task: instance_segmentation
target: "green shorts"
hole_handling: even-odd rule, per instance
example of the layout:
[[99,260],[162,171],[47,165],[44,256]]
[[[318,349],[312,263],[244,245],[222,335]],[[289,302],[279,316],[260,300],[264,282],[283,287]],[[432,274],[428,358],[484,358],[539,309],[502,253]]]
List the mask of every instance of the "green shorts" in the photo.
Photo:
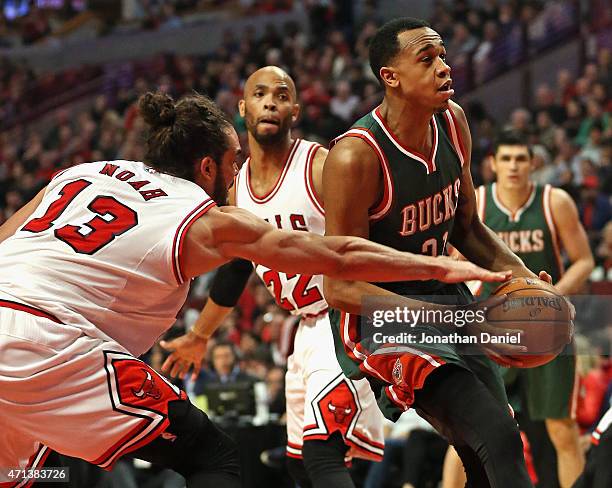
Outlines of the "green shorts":
[[[421,344],[408,346],[384,344],[374,344],[372,340],[358,341],[360,329],[357,316],[349,316],[336,310],[330,310],[330,320],[338,362],[346,376],[353,379],[368,377],[378,397],[378,404],[385,417],[395,421],[414,399],[414,390],[422,388],[428,375],[439,367],[446,365],[455,365],[471,371],[484,384],[503,407],[507,408],[508,402],[500,369],[485,355],[474,352],[473,346],[468,347],[461,344]],[[389,392],[389,387],[398,388],[399,380],[394,384],[396,370],[405,379],[405,383],[401,385],[403,396],[398,403],[397,396]],[[448,285],[441,294],[448,295],[461,295],[470,291]],[[435,327],[423,325],[419,328],[428,329],[428,333],[442,335]],[[471,295],[464,297],[472,299]]]
[[526,369],[508,368],[501,368],[508,395],[515,410],[527,414],[531,420],[557,419],[570,418],[574,416],[577,392],[576,375],[576,359],[574,345],[569,343],[562,353],[552,361],[540,367]]

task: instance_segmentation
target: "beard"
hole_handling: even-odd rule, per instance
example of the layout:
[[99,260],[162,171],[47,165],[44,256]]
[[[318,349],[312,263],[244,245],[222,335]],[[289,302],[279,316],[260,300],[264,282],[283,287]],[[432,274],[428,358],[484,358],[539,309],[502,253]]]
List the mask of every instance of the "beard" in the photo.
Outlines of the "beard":
[[275,133],[268,133],[262,134],[258,132],[257,121],[250,118],[247,113],[245,118],[246,122],[246,127],[249,134],[251,134],[257,143],[262,146],[273,146],[278,144],[285,140],[291,128],[292,121],[291,120],[291,115],[279,122],[278,129]]
[[225,184],[222,177],[219,167],[215,178],[213,192],[210,196],[215,202],[218,206],[224,206],[228,205],[228,189]]

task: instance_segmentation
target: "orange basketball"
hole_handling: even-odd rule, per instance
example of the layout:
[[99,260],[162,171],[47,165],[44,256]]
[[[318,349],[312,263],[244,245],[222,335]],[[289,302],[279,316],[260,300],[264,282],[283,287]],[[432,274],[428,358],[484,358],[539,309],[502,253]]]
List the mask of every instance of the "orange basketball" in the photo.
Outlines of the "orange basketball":
[[[499,286],[492,294],[497,295],[507,295],[506,301],[499,305],[489,309],[487,313],[487,320],[490,325],[500,329],[499,333],[504,334],[503,329],[512,329],[525,331],[521,336],[520,345],[527,347],[526,352],[511,356],[504,356],[510,360],[517,360],[522,362],[522,368],[530,368],[540,366],[549,362],[557,356],[572,339],[573,333],[572,313],[566,299],[562,296],[549,284],[541,280],[533,278],[515,278]],[[510,363],[502,365],[507,367]]]

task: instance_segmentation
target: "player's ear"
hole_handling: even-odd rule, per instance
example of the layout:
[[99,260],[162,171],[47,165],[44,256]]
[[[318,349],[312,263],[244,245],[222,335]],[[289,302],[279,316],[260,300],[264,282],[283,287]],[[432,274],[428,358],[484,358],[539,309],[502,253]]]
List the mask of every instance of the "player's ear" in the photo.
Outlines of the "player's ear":
[[389,67],[381,67],[379,73],[381,78],[386,85],[392,88],[396,88],[399,84],[399,79],[396,72],[393,68]]
[[206,156],[200,160],[199,170],[201,174],[204,179],[214,181],[216,175],[217,169],[217,165],[214,159],[210,156]]
[[246,100],[242,99],[238,102],[238,108],[240,116],[244,118],[245,116],[245,101]]
[[487,155],[485,159],[485,164],[489,165],[490,168],[495,174],[497,171],[495,156],[493,155]]
[[292,110],[292,123],[294,123],[298,120],[300,113],[301,110],[300,105],[296,103],[296,104],[293,105]]

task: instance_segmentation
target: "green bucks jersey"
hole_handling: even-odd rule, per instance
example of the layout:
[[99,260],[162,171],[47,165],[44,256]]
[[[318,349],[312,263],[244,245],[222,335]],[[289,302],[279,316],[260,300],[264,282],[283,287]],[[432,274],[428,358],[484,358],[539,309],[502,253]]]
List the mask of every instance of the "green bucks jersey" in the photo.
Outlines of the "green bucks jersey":
[[[445,254],[448,237],[452,231],[459,194],[460,180],[464,159],[459,126],[450,110],[434,115],[430,121],[433,142],[430,154],[425,156],[403,146],[389,128],[377,108],[360,119],[334,142],[345,137],[359,137],[376,152],[381,165],[384,187],[383,197],[370,211],[370,240],[403,251],[434,256]],[[378,283],[377,285],[403,295],[418,294],[422,295],[433,294],[442,288],[442,283],[435,281],[412,281],[414,282]]]
[[[525,203],[516,212],[512,212],[500,202],[497,192],[497,185],[494,183],[486,186],[482,186],[477,189],[479,214],[484,223],[495,232],[516,255],[520,257],[528,268],[535,273],[543,270],[548,272],[553,278],[553,283],[557,282],[561,276],[563,271],[558,242],[550,205],[551,185],[543,186],[533,184],[531,192]],[[479,294],[489,295],[498,284],[487,283],[482,285]]]

